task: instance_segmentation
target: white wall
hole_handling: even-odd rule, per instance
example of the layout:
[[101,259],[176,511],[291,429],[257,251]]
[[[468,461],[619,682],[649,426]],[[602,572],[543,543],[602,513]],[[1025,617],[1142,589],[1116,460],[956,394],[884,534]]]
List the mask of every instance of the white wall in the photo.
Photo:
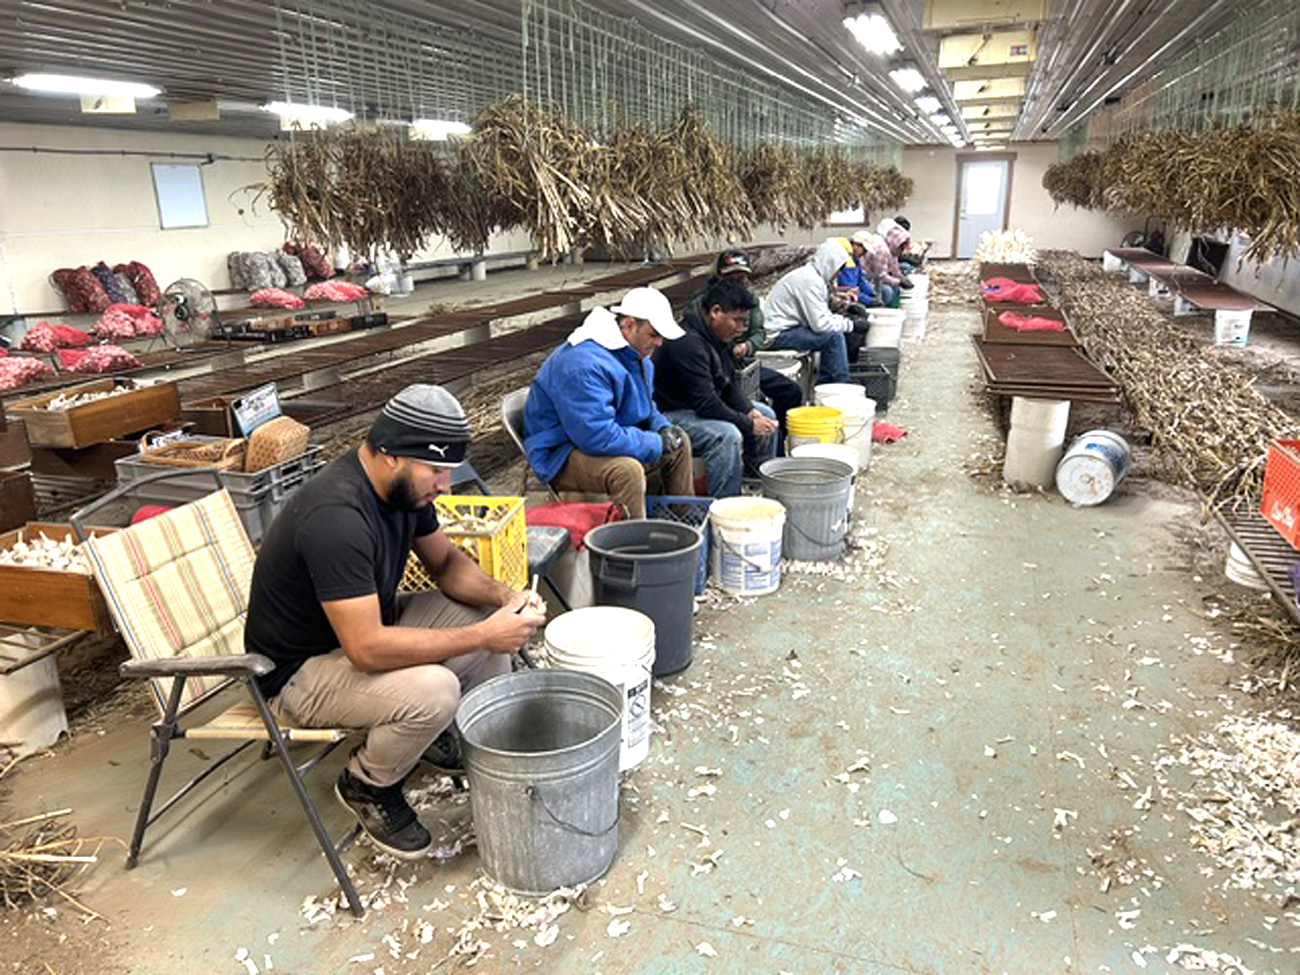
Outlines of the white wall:
[[[151,268],[162,287],[179,276],[194,277],[215,289],[227,288],[226,255],[231,250],[270,249],[284,240],[280,222],[263,204],[255,215],[247,208],[251,198],[236,192],[240,187],[265,179],[264,144],[259,140],[130,132],[74,127],[0,124],[0,146],[87,150],[158,152],[157,157],[3,152],[0,161],[0,308],[17,313],[62,309],[62,299],[47,280],[55,268],[105,261],[110,265],[138,259]],[[161,230],[149,163],[169,161],[164,153],[209,153],[250,158],[252,162],[218,162],[202,167],[209,227]]]
[[[1056,143],[1011,144],[1008,154],[1014,157],[1007,228],[1025,231],[1038,249],[1068,249],[1087,257],[1099,257],[1105,247],[1118,245],[1127,231],[1135,227],[1133,219],[1066,206],[1058,211],[1040,182],[1045,169],[1058,160]],[[930,256],[951,257],[955,252],[954,232],[959,158],[978,158],[984,154],[947,147],[918,147],[904,150],[901,171],[915,182],[912,198],[900,209],[911,221],[914,241],[935,240]]]
[[[0,123],[0,147],[103,150],[103,154],[0,152],[0,314],[27,314],[56,311],[66,306],[47,278],[57,268],[105,261],[110,265],[137,260],[149,265],[161,287],[180,277],[193,277],[216,291],[230,288],[226,259],[231,250],[274,250],[284,241],[287,233],[264,199],[253,209],[253,195],[240,189],[267,179],[264,158],[268,145],[260,140],[74,127]],[[241,158],[249,161],[218,161],[202,167],[209,227],[161,230],[149,163],[193,161],[168,159],[166,153],[210,153]],[[488,253],[528,250],[528,235],[517,233],[493,237]],[[449,243],[438,237],[416,260],[455,256]],[[157,155],[112,155],[123,150]]]

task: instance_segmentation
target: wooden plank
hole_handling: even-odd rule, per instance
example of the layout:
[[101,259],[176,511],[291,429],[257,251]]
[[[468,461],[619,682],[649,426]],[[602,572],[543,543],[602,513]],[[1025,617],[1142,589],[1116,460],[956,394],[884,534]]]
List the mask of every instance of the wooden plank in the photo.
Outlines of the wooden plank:
[[[30,461],[31,453],[26,434],[24,421],[15,419],[7,424],[0,432],[0,468],[20,466]],[[3,410],[0,410],[0,416],[3,416]]]
[[30,474],[24,472],[0,471],[0,530],[14,529],[35,519],[36,513],[34,489]]

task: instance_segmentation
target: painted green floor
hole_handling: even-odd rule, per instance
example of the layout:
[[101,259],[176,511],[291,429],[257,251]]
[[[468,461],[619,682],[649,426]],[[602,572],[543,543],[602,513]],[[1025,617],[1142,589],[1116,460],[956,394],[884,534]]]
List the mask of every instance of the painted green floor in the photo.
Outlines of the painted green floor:
[[[1223,658],[1230,642],[1206,628],[1198,585],[1173,530],[1196,521],[1198,510],[1170,489],[1135,481],[1107,506],[1074,510],[1055,496],[1014,496],[962,472],[964,463],[997,441],[973,387],[972,311],[934,306],[926,336],[906,342],[901,397],[887,418],[910,432],[902,443],[881,447],[858,496],[858,551],[835,575],[788,574],[777,595],[708,605],[697,615],[694,666],[655,691],[656,732],[650,756],[626,784],[617,865],[594,891],[596,909],[562,915],[556,942],[539,948],[533,930],[478,933],[491,947],[476,967],[483,971],[622,972],[1084,973],[1181,971],[1165,955],[1183,942],[1237,956],[1255,973],[1300,971],[1300,927],[1251,892],[1223,889],[1224,876],[1188,840],[1188,817],[1156,788],[1150,809],[1141,797],[1156,782],[1154,763],[1177,735],[1209,731],[1227,710],[1254,706],[1231,688],[1248,670]],[[128,874],[109,861],[94,872],[84,897],[113,922],[115,961],[139,975],[253,971],[235,957],[242,947],[259,971],[371,973],[447,971],[453,932],[473,914],[477,854],[376,875],[360,849],[349,852],[364,892],[384,883],[398,900],[355,923],[342,914],[311,924],[299,910],[305,898],[332,894],[329,873],[275,768],[266,766],[237,774],[218,797],[157,829],[141,868]],[[73,742],[23,772],[23,795],[51,807],[72,806],[82,832],[127,835],[146,753],[144,724]],[[337,759],[311,783],[332,827],[346,823],[328,792]],[[425,814],[434,831],[453,835],[465,807],[443,802]],[[432,941],[420,943],[421,921],[433,925]],[[626,934],[610,936],[610,922],[627,922]]]

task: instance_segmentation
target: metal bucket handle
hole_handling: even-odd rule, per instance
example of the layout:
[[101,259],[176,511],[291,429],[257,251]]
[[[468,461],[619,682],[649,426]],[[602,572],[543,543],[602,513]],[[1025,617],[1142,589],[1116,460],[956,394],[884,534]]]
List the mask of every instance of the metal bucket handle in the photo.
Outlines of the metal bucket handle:
[[589,831],[560,819],[549,807],[539,787],[530,783],[524,787],[524,794],[542,809],[555,825],[568,832],[588,838],[601,838],[617,827],[620,818],[616,807],[614,821],[606,828],[596,831]]
[[762,572],[769,571],[770,567],[767,564],[752,560],[742,551],[736,547],[724,537],[720,530],[715,536],[719,545],[724,549],[730,552],[743,563],[752,569]]
[[[793,530],[798,535],[817,546],[822,548],[833,546],[837,541],[833,539],[829,540],[823,540],[816,538],[804,531],[797,525],[793,524],[789,518],[787,518],[786,526]],[[847,542],[847,533],[843,539]]]

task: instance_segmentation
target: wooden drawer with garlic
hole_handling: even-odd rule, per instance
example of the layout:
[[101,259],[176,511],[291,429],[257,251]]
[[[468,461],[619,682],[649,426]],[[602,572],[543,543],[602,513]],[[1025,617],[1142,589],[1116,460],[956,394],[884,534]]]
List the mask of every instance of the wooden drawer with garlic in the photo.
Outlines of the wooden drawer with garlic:
[[[0,535],[0,621],[15,624],[54,626],[107,632],[112,629],[111,618],[82,548],[74,540],[70,526],[66,524],[32,522],[23,527]],[[88,528],[91,535],[114,533],[117,528]]]
[[9,402],[5,408],[10,417],[22,419],[25,423],[28,442],[34,447],[82,448],[105,442],[121,436],[161,426],[180,417],[180,398],[175,382],[146,383],[139,380],[109,378],[67,388],[57,392]]

